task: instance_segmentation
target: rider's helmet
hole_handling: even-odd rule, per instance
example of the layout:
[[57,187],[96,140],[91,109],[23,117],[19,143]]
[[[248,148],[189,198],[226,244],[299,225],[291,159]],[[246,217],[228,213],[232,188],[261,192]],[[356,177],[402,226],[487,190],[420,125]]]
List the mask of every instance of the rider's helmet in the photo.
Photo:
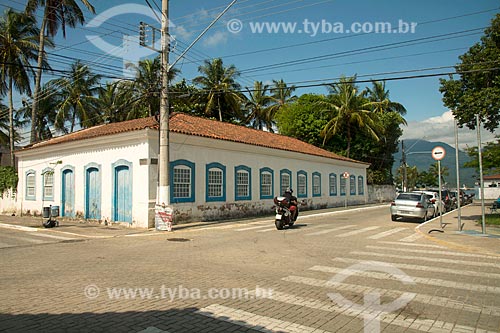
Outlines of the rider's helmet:
[[291,188],[287,188],[285,191],[285,195],[286,193],[293,194],[293,190]]

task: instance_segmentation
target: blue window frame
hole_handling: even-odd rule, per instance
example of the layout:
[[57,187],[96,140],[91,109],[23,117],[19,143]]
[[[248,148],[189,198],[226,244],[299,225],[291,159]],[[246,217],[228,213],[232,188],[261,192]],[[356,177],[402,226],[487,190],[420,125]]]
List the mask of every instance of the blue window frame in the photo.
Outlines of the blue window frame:
[[42,172],[42,197],[44,201],[53,201],[54,185],[54,169],[50,168],[45,168]]
[[364,195],[364,180],[363,176],[358,176],[358,194],[360,195]]
[[342,196],[346,196],[346,186],[347,182],[346,178],[342,177],[340,177],[340,195]]
[[350,195],[356,195],[356,176],[352,175],[350,177],[350,185],[349,183],[350,191]]
[[272,199],[274,196],[274,171],[267,167],[265,167],[260,169],[260,199]]
[[27,170],[25,174],[26,183],[25,184],[25,199],[28,200],[36,200],[36,172],[33,170]]
[[171,203],[194,202],[195,200],[195,164],[187,160],[178,160],[170,163],[170,177],[171,183],[170,191]]
[[312,177],[312,193],[313,197],[317,197],[321,196],[321,174],[318,172],[313,172]]
[[226,201],[226,167],[219,163],[211,163],[206,165],[206,202],[222,201]]
[[337,196],[337,176],[335,173],[331,173],[329,176],[329,190],[330,196]]
[[281,171],[280,169],[280,195],[283,195],[285,192],[287,188],[292,188],[292,174],[290,170],[286,169],[282,169]]
[[251,189],[251,168],[241,165],[235,167],[235,200],[251,200],[252,196]]
[[308,173],[303,170],[301,170],[297,172],[297,196],[298,198],[302,198],[307,197],[307,174]]

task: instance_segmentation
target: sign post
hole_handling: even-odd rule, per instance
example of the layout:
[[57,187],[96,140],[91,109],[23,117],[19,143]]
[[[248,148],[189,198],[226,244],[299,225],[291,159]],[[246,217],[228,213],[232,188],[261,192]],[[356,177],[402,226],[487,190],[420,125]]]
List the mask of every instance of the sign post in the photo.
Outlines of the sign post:
[[440,223],[440,227],[443,228],[442,217],[441,205],[442,199],[442,193],[441,174],[441,170],[440,161],[446,156],[446,152],[444,148],[440,146],[436,146],[432,151],[431,153],[434,160],[437,160],[438,164],[438,171],[439,201]]
[[349,191],[347,189],[347,180],[350,176],[350,175],[347,171],[342,174],[342,176],[345,180],[346,178],[345,185],[345,208],[347,208],[347,200],[348,202],[347,198]]

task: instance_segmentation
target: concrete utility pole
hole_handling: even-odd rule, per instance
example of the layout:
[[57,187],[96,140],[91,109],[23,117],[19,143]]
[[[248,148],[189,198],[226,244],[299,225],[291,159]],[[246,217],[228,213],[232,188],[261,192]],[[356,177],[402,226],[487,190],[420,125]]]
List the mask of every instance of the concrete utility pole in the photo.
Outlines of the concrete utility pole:
[[402,139],[401,143],[402,147],[402,158],[403,174],[403,178],[402,191],[405,192],[407,191],[407,170],[406,157],[404,145],[404,141]]
[[460,182],[460,178],[459,157],[458,135],[458,123],[456,117],[454,120],[455,146],[456,160],[456,166],[457,188],[457,200],[458,222],[458,231],[462,231],[461,212],[461,201]]
[[482,146],[481,139],[480,126],[481,126],[479,114],[476,114],[477,139],[478,141],[478,157],[479,161],[480,177],[480,194],[481,198],[482,226],[482,233],[486,235],[485,220],[485,213],[484,190],[483,170],[482,159]]
[[162,87],[161,91],[160,110],[160,131],[159,154],[159,191],[157,200],[157,204],[164,205],[170,205],[170,198],[169,159],[169,111],[168,88],[169,60],[169,48],[170,44],[169,27],[169,20],[168,11],[169,5],[168,0],[162,0],[161,40]]

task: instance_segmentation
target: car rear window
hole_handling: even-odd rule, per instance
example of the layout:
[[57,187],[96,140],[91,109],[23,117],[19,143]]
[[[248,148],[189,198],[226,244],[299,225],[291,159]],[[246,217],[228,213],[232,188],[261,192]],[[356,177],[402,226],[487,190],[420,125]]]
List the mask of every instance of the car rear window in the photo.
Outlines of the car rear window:
[[398,195],[397,199],[400,200],[406,200],[419,201],[421,195],[419,194],[402,193]]

